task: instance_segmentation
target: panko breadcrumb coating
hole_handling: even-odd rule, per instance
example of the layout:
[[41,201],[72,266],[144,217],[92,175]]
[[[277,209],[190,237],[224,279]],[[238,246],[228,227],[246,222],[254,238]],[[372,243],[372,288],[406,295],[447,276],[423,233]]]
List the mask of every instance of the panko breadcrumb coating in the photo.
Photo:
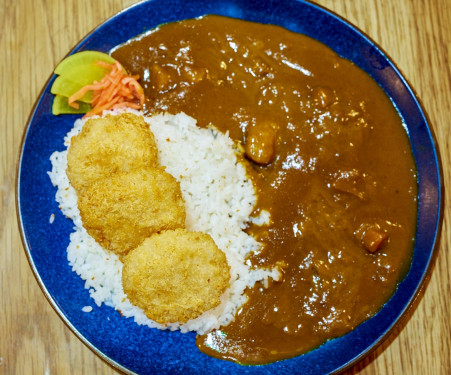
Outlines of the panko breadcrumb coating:
[[221,296],[229,286],[230,270],[225,254],[218,248],[212,238],[207,234],[199,232],[190,232],[184,229],[177,229],[152,235],[125,257],[122,275],[123,288],[131,303],[141,308],[149,318],[156,322],[163,324],[177,322],[184,323],[199,316],[204,312],[219,305]]
[[97,180],[78,194],[78,205],[83,225],[89,234],[103,247],[121,255],[140,244],[145,238],[158,231],[180,228],[185,226],[185,206],[179,183],[171,175],[160,168],[140,168],[127,173],[117,173],[108,178]]
[[78,192],[90,185],[96,180],[113,174],[117,172],[128,172],[134,169],[144,167],[158,167],[158,150],[152,133],[142,117],[129,113],[124,113],[116,116],[109,115],[105,117],[90,119],[85,123],[81,132],[72,138],[67,157],[68,163],[67,174],[71,184]]

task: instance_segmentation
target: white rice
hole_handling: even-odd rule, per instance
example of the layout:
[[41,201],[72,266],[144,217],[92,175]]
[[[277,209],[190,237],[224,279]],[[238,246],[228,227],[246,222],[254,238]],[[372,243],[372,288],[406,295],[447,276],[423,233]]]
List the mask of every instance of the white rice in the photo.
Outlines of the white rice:
[[[85,281],[85,287],[98,306],[103,303],[116,309],[125,317],[133,317],[136,323],[162,329],[179,329],[183,332],[196,331],[201,334],[232,322],[236,310],[246,301],[245,289],[253,286],[256,281],[267,281],[268,277],[278,279],[281,275],[277,269],[269,270],[251,268],[245,257],[258,250],[261,245],[251,236],[243,231],[251,220],[262,225],[270,219],[266,211],[258,218],[250,218],[257,199],[251,181],[247,178],[244,166],[237,160],[235,147],[231,139],[213,128],[205,129],[198,128],[194,119],[182,113],[177,115],[160,114],[145,118],[156,139],[159,152],[159,163],[180,182],[183,197],[186,203],[186,226],[188,230],[200,231],[210,234],[219,248],[224,251],[231,269],[231,286],[223,295],[219,306],[184,324],[175,323],[164,326],[149,320],[142,311],[130,303],[123,291],[121,280],[122,264],[115,254],[101,248],[83,227],[77,205],[77,196],[66,175],[67,159],[67,150],[53,153],[50,159],[52,163],[52,171],[48,173],[53,184],[57,189],[56,198],[64,215],[73,220],[75,226],[67,251],[69,263],[74,271]],[[69,148],[71,137],[81,132],[85,120],[78,119],[64,140],[64,144]],[[131,111],[141,116],[141,112]],[[116,114],[121,112],[117,111],[108,114]]]

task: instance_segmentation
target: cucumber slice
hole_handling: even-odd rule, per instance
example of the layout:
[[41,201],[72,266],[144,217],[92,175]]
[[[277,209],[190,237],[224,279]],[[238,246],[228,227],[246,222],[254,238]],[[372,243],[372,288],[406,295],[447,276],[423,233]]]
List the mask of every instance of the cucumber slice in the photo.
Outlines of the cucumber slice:
[[[51,93],[55,95],[59,95],[65,97],[69,97],[81,89],[83,86],[68,79],[62,76],[58,76],[55,80],[51,88]],[[88,91],[79,101],[87,103],[90,103],[92,99],[92,91]]]
[[64,74],[59,75],[65,78],[82,86],[86,85],[91,84],[95,81],[100,81],[108,72],[108,70],[102,68],[93,64],[89,64],[74,66],[69,69],[65,69]]
[[92,108],[90,104],[85,103],[81,102],[79,104],[79,109],[76,109],[68,105],[68,98],[60,95],[56,95],[53,102],[52,109],[52,114],[54,115],[65,114],[78,114],[85,113],[89,112]]
[[71,55],[62,60],[57,66],[54,70],[55,74],[61,75],[65,75],[75,67],[82,65],[90,65],[100,60],[111,64],[116,61],[110,56],[108,54],[97,51],[83,51]]

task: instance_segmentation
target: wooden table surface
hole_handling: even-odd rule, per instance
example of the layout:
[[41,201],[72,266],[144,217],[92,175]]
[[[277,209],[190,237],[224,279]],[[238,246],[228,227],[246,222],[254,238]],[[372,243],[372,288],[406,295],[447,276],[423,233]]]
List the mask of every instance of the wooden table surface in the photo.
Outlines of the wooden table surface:
[[[18,229],[15,205],[15,176],[19,147],[28,116],[40,91],[56,65],[78,41],[100,23],[135,1],[129,0],[64,0],[0,0],[0,124],[0,149],[1,153],[0,174],[0,288],[0,374],[114,374],[118,372],[104,362],[89,349],[67,328],[47,301],[37,283],[26,258]],[[451,0],[319,0],[318,3],[342,16],[365,32],[383,48],[407,78],[421,100],[437,138],[442,159],[445,185],[451,184],[451,123]],[[378,349],[350,370],[347,374],[451,374],[451,256],[450,197],[445,195],[445,212],[440,244],[430,279],[412,308],[398,327]]]

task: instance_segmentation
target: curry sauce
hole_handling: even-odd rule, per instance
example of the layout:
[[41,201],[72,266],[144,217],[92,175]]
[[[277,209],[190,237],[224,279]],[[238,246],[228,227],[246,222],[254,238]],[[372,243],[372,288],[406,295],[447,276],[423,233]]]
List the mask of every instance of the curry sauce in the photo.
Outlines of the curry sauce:
[[202,18],[164,25],[116,49],[112,54],[128,71],[139,75],[146,95],[145,112],[183,112],[195,118],[201,128],[212,124],[242,145],[246,164],[258,192],[257,215],[263,210],[270,211],[271,221],[268,226],[251,225],[248,229],[262,244],[262,249],[248,260],[259,267],[281,266],[283,273],[282,281],[259,284],[247,292],[249,300],[237,313],[235,321],[226,327],[196,338],[198,347],[209,355],[246,364],[262,364],[304,353],[333,338],[345,334],[376,313],[391,296],[409,268],[415,235],[417,186],[415,165],[407,135],[400,117],[390,100],[383,91],[366,73],[319,42],[276,26],[259,24],[217,16],[206,16]]

